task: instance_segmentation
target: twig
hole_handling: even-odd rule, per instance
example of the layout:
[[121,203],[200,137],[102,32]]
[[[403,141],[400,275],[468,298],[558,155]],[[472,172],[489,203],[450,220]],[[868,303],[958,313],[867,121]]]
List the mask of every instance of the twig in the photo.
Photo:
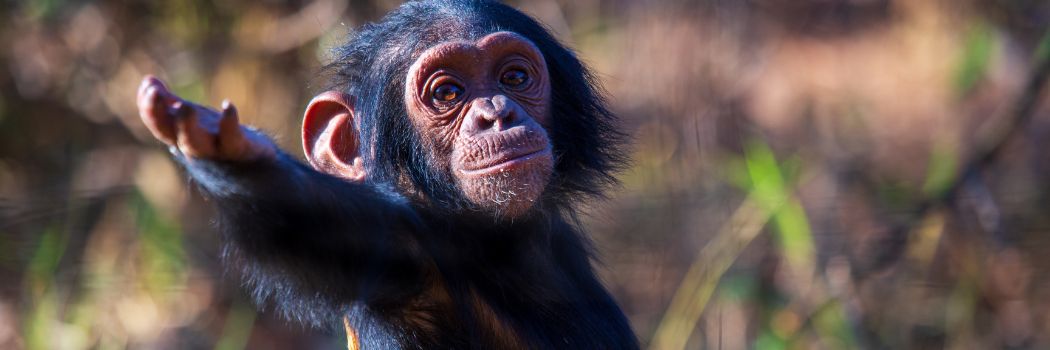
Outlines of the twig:
[[[978,142],[972,157],[961,170],[960,175],[951,180],[944,190],[932,195],[921,202],[907,221],[892,232],[894,237],[905,237],[931,212],[955,201],[968,182],[978,180],[980,173],[999,158],[1009,141],[1015,137],[1031,119],[1050,78],[1050,55],[1041,52],[1036,54],[1031,71],[1032,73],[1021,94],[1007,113],[1008,117],[1007,121],[992,129]],[[889,266],[899,258],[902,252],[894,252],[892,257],[867,272],[877,271]],[[1042,41],[1043,46],[1050,45],[1050,31]]]
[[924,210],[953,200],[968,180],[978,175],[980,171],[993,162],[1000,156],[1007,143],[1021,131],[1021,127],[1029,122],[1032,117],[1045,88],[1050,72],[1050,58],[1042,57],[1036,57],[1036,61],[1033,66],[1031,77],[1021,95],[1009,113],[1010,117],[1008,121],[999,127],[992,130],[989,137],[985,138],[983,143],[978,144],[974,153],[974,157],[963,170],[962,175],[958,177],[939,195],[929,198],[924,205]]
[[684,277],[659,325],[649,348],[655,350],[683,349],[688,341],[720,279],[744,249],[761,231],[775,210],[763,210],[757,200],[749,197],[738,207],[729,220],[711,242],[704,247]]

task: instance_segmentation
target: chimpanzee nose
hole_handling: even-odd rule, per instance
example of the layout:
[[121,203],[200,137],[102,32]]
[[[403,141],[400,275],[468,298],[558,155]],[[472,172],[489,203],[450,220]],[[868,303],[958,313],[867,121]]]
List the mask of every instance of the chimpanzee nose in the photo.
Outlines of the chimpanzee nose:
[[492,131],[502,131],[512,126],[516,119],[516,115],[514,102],[504,95],[497,95],[490,97],[481,97],[474,100],[469,113],[470,117],[468,121],[475,132]]

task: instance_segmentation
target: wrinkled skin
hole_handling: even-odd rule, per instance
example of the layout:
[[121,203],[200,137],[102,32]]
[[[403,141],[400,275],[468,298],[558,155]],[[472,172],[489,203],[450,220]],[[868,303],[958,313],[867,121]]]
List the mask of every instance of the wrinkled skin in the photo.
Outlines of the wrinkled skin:
[[550,83],[542,54],[530,41],[514,33],[496,32],[473,42],[449,42],[435,46],[422,53],[409,70],[405,94],[410,119],[429,147],[432,157],[448,168],[466,197],[484,211],[511,218],[521,216],[533,207],[548,182],[553,169],[551,145],[544,127],[550,117]]

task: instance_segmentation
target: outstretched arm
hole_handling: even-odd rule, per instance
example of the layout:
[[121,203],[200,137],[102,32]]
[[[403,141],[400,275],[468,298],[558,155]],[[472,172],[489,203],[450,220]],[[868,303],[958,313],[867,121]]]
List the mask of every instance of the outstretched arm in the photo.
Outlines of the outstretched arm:
[[260,133],[239,124],[236,110],[230,102],[224,102],[220,112],[188,102],[171,93],[158,79],[147,77],[140,88],[138,102],[141,118],[156,138],[170,146],[178,159],[220,210],[220,223],[228,244],[226,255],[242,268],[256,298],[276,302],[278,308],[289,316],[309,321],[319,321],[353,301],[381,303],[414,291],[422,277],[424,262],[414,237],[421,225],[414,211],[396,194],[363,184],[353,183],[318,172],[292,159]]

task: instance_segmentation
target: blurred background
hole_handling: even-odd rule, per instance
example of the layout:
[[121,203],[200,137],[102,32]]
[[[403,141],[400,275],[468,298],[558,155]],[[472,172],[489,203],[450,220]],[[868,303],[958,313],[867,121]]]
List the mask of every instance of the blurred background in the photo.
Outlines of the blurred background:
[[[610,200],[588,206],[586,223],[601,253],[600,272],[647,348],[660,349],[1037,349],[1050,347],[1050,106],[1043,90],[1050,53],[1050,3],[1040,0],[534,0],[509,2],[544,22],[600,75],[632,140],[632,165]],[[0,1],[0,184],[0,348],[5,349],[337,349],[346,347],[341,331],[308,330],[257,310],[218,261],[219,241],[212,225],[213,211],[139,122],[133,98],[142,75],[158,74],[182,96],[214,106],[225,97],[237,102],[244,121],[268,130],[291,154],[300,155],[299,122],[303,106],[323,84],[316,74],[348,32],[399,5],[395,0],[255,1]]]

